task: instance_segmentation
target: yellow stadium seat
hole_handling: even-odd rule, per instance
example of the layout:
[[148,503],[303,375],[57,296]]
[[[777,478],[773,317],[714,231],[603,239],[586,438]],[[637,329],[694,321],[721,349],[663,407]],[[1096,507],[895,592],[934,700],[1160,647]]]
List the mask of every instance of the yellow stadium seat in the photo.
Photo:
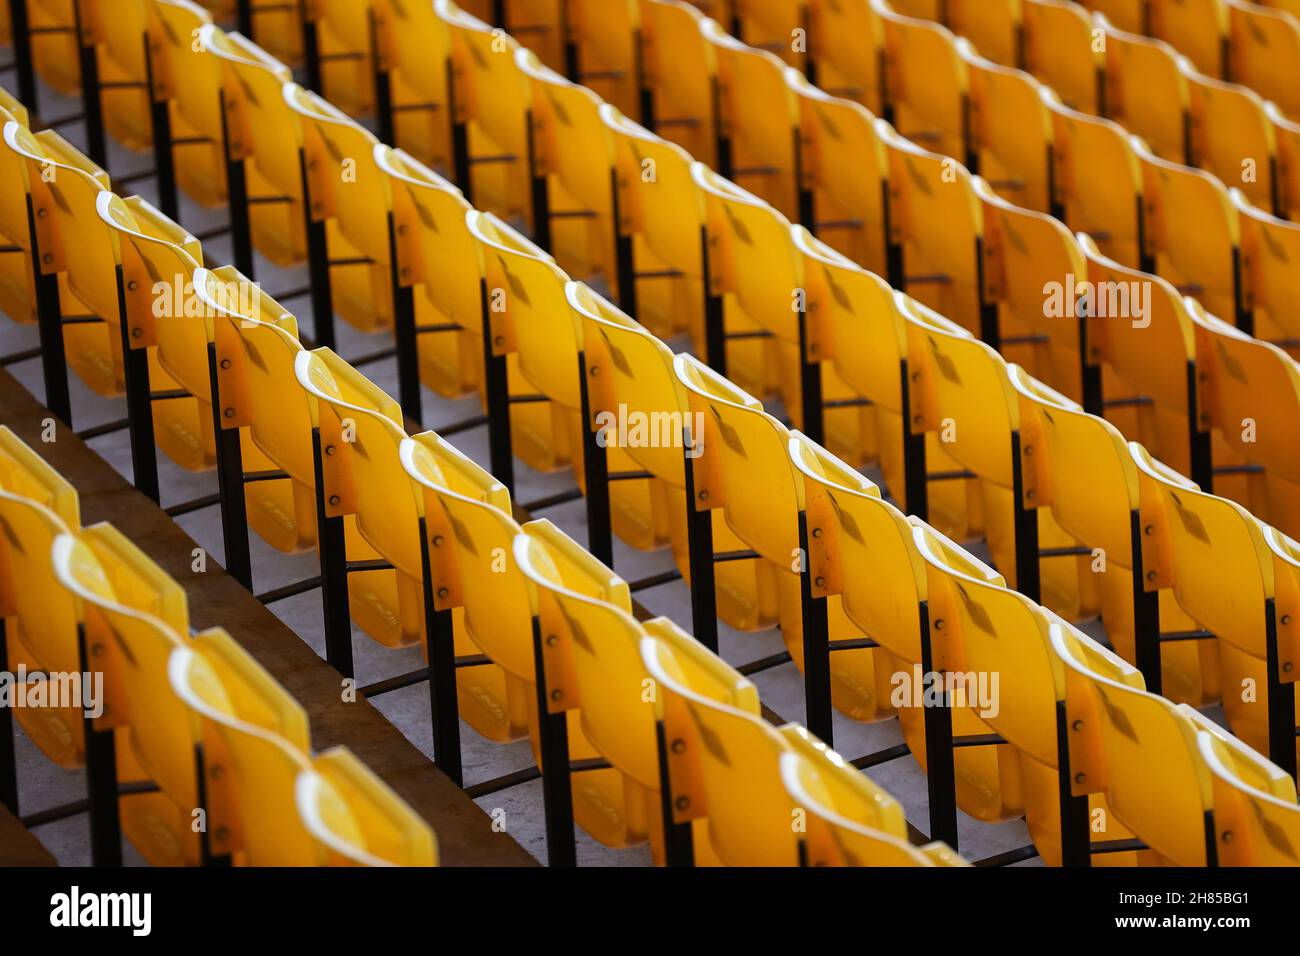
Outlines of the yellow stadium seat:
[[135,152],[147,151],[152,143],[151,98],[148,84],[149,68],[146,62],[145,45],[147,10],[154,0],[124,0],[126,2],[86,4],[81,16],[82,27],[94,42],[94,60],[103,128],[116,142]]
[[958,35],[969,39],[980,55],[1004,67],[1020,67],[1022,55],[1023,10],[1021,0],[946,0],[946,24]]
[[439,864],[435,833],[384,782],[343,746],[320,753],[295,779],[294,797],[301,826],[310,834],[316,853],[313,864],[335,866],[403,866],[430,867]]
[[[545,401],[530,401],[510,407],[508,419],[489,386],[488,409],[494,433],[499,436],[497,421],[507,423],[514,453],[536,470],[551,471],[564,467],[572,460],[580,462],[578,350],[582,341],[566,305],[564,288],[568,278],[549,254],[493,215],[475,211],[467,214],[466,223],[478,246],[486,297],[484,334],[491,336],[492,357],[505,362],[510,395],[542,396]],[[514,484],[499,466],[494,453],[492,472],[510,488]]]
[[[448,68],[451,52],[451,41],[447,25],[435,13],[433,3],[408,3],[401,0],[373,0],[375,16],[377,67],[388,82],[389,129],[392,143],[429,166],[446,173],[452,170],[451,115]],[[377,110],[382,111],[384,104],[377,101]]]
[[1257,516],[1292,536],[1300,535],[1300,459],[1294,437],[1300,424],[1300,366],[1280,348],[1252,337],[1209,314],[1195,303],[1188,303],[1196,323],[1196,346],[1204,396],[1201,405],[1206,429],[1212,428],[1229,453],[1216,456],[1214,489],[1247,505]]
[[[879,645],[877,660],[897,694],[901,674],[911,683],[939,670],[932,646],[926,573],[912,533],[919,519],[909,519],[882,499],[868,480],[835,457],[806,441],[792,441],[788,450],[804,487],[810,526],[818,532],[809,551],[809,566],[819,593],[838,595],[847,618]],[[953,734],[968,736],[989,733],[973,703],[950,706],[929,706],[914,692],[904,695],[897,711],[904,740],[928,776],[931,835],[956,841],[956,807],[979,820],[992,821],[1018,816],[1023,810],[1014,791],[1014,756],[994,746],[952,746]],[[832,681],[852,687],[874,679],[865,655],[834,651],[830,663]],[[1009,774],[1004,788],[1003,770]]]
[[724,31],[715,21],[707,20],[700,24],[701,33],[712,48],[717,65],[720,147],[718,171],[766,201],[788,217],[798,218],[798,153],[799,105],[786,80],[786,67],[775,55],[745,45]]
[[[5,620],[6,669],[15,674],[35,673],[91,674],[89,650],[81,638],[75,601],[61,587],[51,560],[53,542],[61,536],[81,530],[77,490],[6,427],[0,425],[0,521],[6,533],[0,541],[0,612]],[[12,719],[48,759],[63,768],[91,767],[86,776],[88,795],[97,812],[89,828],[94,862],[112,864],[121,860],[114,766],[114,733],[108,719],[93,717],[94,685],[83,687],[78,679],[79,699],[53,701],[54,706],[14,708]],[[12,795],[6,794],[6,803],[16,809],[18,795],[12,762],[4,774],[15,783]],[[12,740],[3,741],[6,762],[15,760]]]
[[1181,55],[1166,43],[1107,25],[1105,40],[1105,115],[1144,139],[1154,153],[1163,159],[1180,163],[1189,161],[1190,147],[1187,134],[1188,94],[1186,75],[1180,67]]
[[1068,108],[1096,115],[1101,103],[1103,51],[1097,48],[1094,22],[1087,12],[1077,4],[1066,0],[1023,0],[1024,46],[1024,67],[1057,93]]
[[1032,211],[993,194],[983,180],[976,180],[975,187],[981,198],[985,228],[983,275],[987,298],[998,304],[1002,351],[1030,370],[1035,376],[1078,401],[1083,395],[1080,323],[1075,318],[1074,303],[1061,301],[1058,307],[1051,307],[1053,290],[1063,296],[1072,275],[1076,283],[1086,275],[1085,261],[1077,242],[1062,223],[1041,212]]
[[1243,0],[1225,0],[1228,9],[1230,50],[1229,65],[1232,79],[1254,90],[1264,98],[1272,101],[1291,119],[1300,119],[1300,84],[1297,73],[1300,62],[1300,21],[1291,13],[1281,10],[1272,10]]
[[474,390],[481,379],[484,358],[483,309],[478,249],[466,226],[466,215],[471,209],[458,188],[418,160],[403,151],[381,144],[375,147],[374,160],[379,171],[389,179],[399,277],[414,286],[420,381],[438,395],[455,398]]
[[546,221],[537,224],[537,243],[552,253],[568,272],[579,277],[600,277],[617,295],[619,278],[615,263],[614,183],[612,178],[615,160],[612,138],[601,116],[601,99],[592,91],[570,81],[543,64],[533,51],[522,49],[515,55],[519,69],[530,85],[535,190],[544,184],[546,199]]
[[1000,569],[1008,584],[1032,598],[1072,616],[1085,616],[1080,611],[1090,603],[1086,596],[1091,576],[1086,567],[1056,560],[1040,566],[1038,546],[1072,546],[1078,542],[1055,526],[1047,512],[1034,508],[1035,492],[1024,483],[1024,440],[1019,419],[1019,403],[1004,359],[987,345],[963,333],[952,332],[936,324],[928,324],[920,369],[921,408],[926,429],[937,433],[942,447],[968,476],[977,479],[982,499],[986,538],[993,563]]
[[451,0],[436,0],[435,10],[451,34],[453,140],[463,143],[455,157],[455,179],[469,201],[506,219],[520,218],[529,230],[535,228],[530,163],[528,116],[531,95],[525,78],[520,74],[514,56],[520,45],[512,38],[458,8]]
[[[596,422],[617,423],[619,410],[624,407],[629,422],[638,421],[668,440],[633,440],[633,434],[606,436],[607,461],[617,463],[620,455],[655,477],[645,485],[649,500],[612,496],[612,503],[628,526],[641,524],[643,539],[629,539],[634,545],[647,546],[662,541],[665,519],[676,565],[689,585],[699,574],[704,591],[716,593],[716,615],[735,628],[748,631],[770,626],[777,616],[774,571],[758,561],[726,561],[715,566],[705,555],[738,551],[744,547],[718,510],[697,511],[690,507],[691,472],[685,467],[699,446],[698,425],[691,417],[686,394],[673,371],[674,353],[648,331],[580,283],[568,285],[569,302],[582,324],[590,409]],[[715,620],[696,618],[694,631],[705,643],[716,630]],[[612,558],[612,542],[591,541],[593,554]]]
[[[724,300],[725,332],[764,336],[729,342],[723,367],[740,387],[764,395],[775,378],[791,419],[803,428],[806,397],[820,405],[818,364],[810,361],[809,346],[800,327],[805,324],[806,305],[800,298],[804,286],[802,264],[792,244],[790,221],[780,212],[746,190],[696,164],[694,174],[706,207],[710,295]],[[779,374],[771,374],[774,363]]]
[[166,102],[172,164],[177,187],[194,201],[208,208],[223,205],[227,199],[224,136],[220,95],[222,85],[220,60],[208,52],[201,40],[203,28],[212,22],[210,13],[193,0],[149,0],[147,29],[155,98]]
[[1191,128],[1190,143],[1192,164],[1219,177],[1227,186],[1236,187],[1261,209],[1273,210],[1279,207],[1278,186],[1276,181],[1277,149],[1273,128],[1266,114],[1264,103],[1255,92],[1244,86],[1222,82],[1201,75],[1194,71],[1186,71],[1189,95]]
[[[1000,739],[1015,748],[1003,759],[1018,759],[1029,831],[1042,859],[1049,865],[1088,865],[1092,816],[1088,801],[1067,791],[1072,777],[1065,698],[1065,675],[1048,636],[1053,616],[1022,595],[1006,588],[1003,577],[955,544],[922,525],[914,529],[915,543],[925,565],[930,626],[936,633],[936,666],[955,677],[947,691],[950,701],[973,707]],[[1091,832],[1102,838],[1115,835],[1109,827]]]
[[[557,70],[565,69],[565,41],[569,39],[564,30],[565,0],[505,0],[499,5],[492,0],[467,0],[461,6],[475,17],[503,30],[537,53],[548,66]],[[503,22],[493,22],[499,8],[503,14]]]
[[227,184],[233,213],[235,265],[252,276],[251,253],[245,262],[240,246],[245,221],[252,246],[278,267],[302,262],[307,256],[304,174],[298,121],[282,91],[292,78],[289,68],[238,34],[225,34],[209,23],[200,30],[199,43],[221,62],[227,161],[236,172],[236,180]]
[[[778,56],[789,66],[805,73],[810,45],[815,45],[808,34],[811,15],[812,0],[768,0],[762,3],[742,2],[737,5],[739,29],[733,34],[749,46]],[[723,23],[723,28],[730,30],[729,24]]]
[[903,136],[935,153],[968,163],[970,145],[967,118],[969,87],[968,69],[958,50],[958,41],[947,28],[937,23],[918,19],[894,11],[886,0],[871,0],[872,8],[881,20],[884,40],[885,78],[894,126]]
[[[214,270],[197,269],[192,280],[195,295],[211,322],[211,349],[215,360],[223,430],[239,433],[239,458],[248,472],[283,469],[288,481],[257,481],[244,490],[248,510],[247,524],[277,550],[290,553],[314,547],[318,535],[310,412],[294,375],[294,363],[301,350],[296,319],[230,265]],[[186,350],[176,361],[189,377],[202,374],[191,353],[199,343],[192,338],[195,329],[181,326],[167,342]],[[238,511],[222,524],[225,534],[237,530]],[[232,567],[234,547],[227,543],[227,567]]]
[[186,711],[167,680],[168,658],[190,631],[184,590],[111,525],[102,522],[75,535],[64,535],[54,541],[52,558],[55,576],[76,601],[88,648],[105,662],[105,706],[99,729],[114,728],[117,738],[117,781],[153,780],[161,793],[125,795],[119,801],[123,832],[151,866],[195,865],[211,861],[206,827],[195,832],[193,811],[207,812],[201,797],[204,774],[200,739],[193,732]]
[[1197,740],[1202,759],[1208,768],[1212,779],[1215,824],[1219,863],[1223,866],[1300,866],[1296,849],[1300,836],[1300,809],[1297,805],[1295,780],[1195,710],[1184,705],[1180,709],[1197,728]]
[[1297,746],[1295,685],[1283,670],[1283,661],[1291,661],[1296,651],[1294,627],[1279,625],[1281,618],[1274,605],[1280,596],[1289,603],[1286,585],[1294,586],[1294,580],[1275,575],[1275,556],[1265,539],[1264,528],[1254,516],[1235,503],[1181,484],[1148,456],[1134,452],[1144,490],[1142,520],[1152,530],[1145,545],[1150,567],[1148,588],[1171,588],[1180,607],[1217,641],[1223,677],[1225,714],[1237,737],[1269,754],[1271,759],[1294,776]]
[[787,80],[798,99],[800,110],[800,170],[804,195],[800,218],[803,225],[827,240],[856,263],[882,276],[887,272],[886,195],[888,173],[885,154],[876,134],[875,117],[856,101],[830,95],[797,74],[787,73]]
[[[335,343],[334,318],[336,313],[357,330],[368,332],[394,326],[396,281],[393,271],[389,215],[391,199],[388,181],[375,164],[376,137],[320,96],[292,83],[283,86],[283,97],[296,121],[302,155],[305,196],[309,212],[308,244],[312,260],[311,290],[314,339],[330,347]],[[414,419],[420,420],[418,395],[411,397],[404,387],[402,395],[407,413]],[[399,340],[411,331],[408,323],[398,328]],[[415,351],[406,340],[401,351]]]
[[1090,297],[1086,304],[1087,364],[1100,370],[1099,400],[1094,411],[1107,417],[1127,436],[1148,446],[1161,459],[1199,482],[1207,480],[1210,450],[1206,424],[1201,416],[1204,409],[1201,380],[1188,373],[1200,360],[1192,319],[1185,298],[1165,279],[1130,269],[1102,255],[1090,238],[1079,236],[1086,258]]
[[694,158],[712,167],[717,166],[719,122],[716,87],[718,67],[714,45],[707,41],[702,31],[702,14],[697,8],[679,0],[642,0],[642,28],[644,81],[652,102],[651,115],[646,118],[648,126],[660,135],[683,147]]
[[[1219,698],[1217,648],[1211,643],[1184,640],[1160,645],[1158,633],[1195,630],[1195,625],[1177,606],[1171,594],[1146,590],[1141,540],[1140,489],[1136,468],[1123,435],[1106,420],[1088,413],[1013,366],[1010,377],[1019,394],[1022,434],[1035,453],[1027,459],[1026,482],[1036,490],[1035,501],[1039,509],[1049,509],[1056,523],[1083,544],[1078,557],[1095,576],[1102,622],[1111,645],[1120,656],[1143,671],[1149,688],[1174,700],[1203,705]],[[1064,560],[1071,555],[1067,550],[1051,560]]]
[[811,0],[809,8],[812,43],[809,53],[818,86],[829,95],[856,101],[879,116],[884,108],[884,69],[883,36],[879,18],[868,3],[840,3],[835,0]]
[[1284,116],[1275,103],[1266,102],[1265,109],[1273,128],[1278,160],[1277,178],[1278,186],[1278,207],[1277,214],[1293,221],[1300,219],[1300,122],[1293,121]]
[[[111,246],[107,243],[90,244],[84,249],[75,246],[71,238],[93,221],[98,193],[110,187],[109,176],[52,130],[34,133],[11,120],[3,130],[7,151],[16,158],[21,177],[7,184],[6,217],[11,238],[32,251],[35,271],[30,309],[40,317],[78,316],[79,322],[63,322],[60,332],[69,367],[99,396],[120,395],[124,385],[123,342],[118,324],[97,317],[116,317],[118,311]],[[49,356],[46,374],[46,404],[65,420],[70,417],[65,378],[55,341],[42,343]],[[36,231],[19,230],[17,219],[20,210]],[[52,376],[50,364],[59,366]]]
[[807,831],[801,842],[802,859],[807,866],[874,866],[897,867],[959,866],[968,865],[949,847],[938,840],[917,848],[909,844],[906,833],[891,832],[897,819],[898,804],[873,785],[870,780],[828,750],[823,761],[816,761],[793,749],[782,755],[780,763],[783,784],[796,806],[807,813]]
[[566,7],[569,42],[575,50],[576,72],[572,79],[592,90],[601,98],[631,117],[641,114],[642,81],[641,68],[641,5],[639,0],[569,0]]
[[1052,645],[1065,670],[1066,712],[1073,731],[1069,742],[1074,795],[1105,793],[1110,813],[1148,848],[1137,853],[1140,865],[1213,866],[1216,861],[1212,826],[1213,796],[1208,771],[1198,752],[1195,725],[1165,698],[1144,691],[1141,675],[1079,632],[1058,621],[1051,629]]
[[314,55],[319,73],[319,84],[315,86],[323,96],[350,116],[364,116],[374,109],[374,74],[372,26],[372,0],[314,0],[305,8],[307,33],[314,40],[313,49],[308,50],[309,57]]
[[[782,637],[792,658],[805,675],[807,725],[822,738],[830,739],[832,706],[858,721],[876,721],[894,716],[888,698],[886,657],[869,648],[847,648],[838,654],[847,660],[842,667],[852,669],[854,680],[834,680],[830,671],[831,641],[860,638],[859,629],[844,616],[838,596],[825,597],[816,593],[806,559],[810,537],[806,520],[803,483],[789,456],[790,440],[806,440],[797,432],[792,433],[750,396],[694,358],[684,354],[675,358],[674,369],[687,394],[693,415],[702,416],[703,432],[699,455],[691,462],[699,505],[705,510],[721,508],[730,529],[776,572]],[[691,596],[711,606],[714,597],[694,587]],[[751,480],[754,473],[765,476],[760,484]]]
[[1238,211],[1222,181],[1206,172],[1157,158],[1135,139],[1134,148],[1142,167],[1145,214],[1144,254],[1155,266],[1146,270],[1166,278],[1180,293],[1192,295],[1213,313],[1249,331],[1251,318],[1241,309],[1240,254],[1240,229]]
[[1149,31],[1152,36],[1168,43],[1189,59],[1201,73],[1213,78],[1225,78],[1226,58],[1228,47],[1228,12],[1223,0],[1148,0]]
[[1083,0],[1082,6],[1103,15],[1120,29],[1135,34],[1147,33],[1149,0]]
[[655,712],[670,743],[668,764],[676,822],[704,821],[695,837],[696,863],[701,864],[701,842],[725,865],[797,866],[799,858],[790,796],[785,792],[777,772],[782,753],[798,745],[815,754],[815,745],[811,739],[792,740],[799,728],[790,724],[780,731],[762,721],[756,688],[716,656],[690,648],[690,638],[665,621],[651,622],[640,652],[655,689]]
[[981,280],[980,252],[984,229],[982,211],[969,171],[956,160],[922,148],[904,138],[882,120],[877,123],[877,134],[886,151],[889,163],[890,283],[988,342],[997,342],[996,310],[985,303]]
[[1065,107],[1050,90],[1044,89],[1043,96],[1052,114],[1054,147],[1053,206],[1055,214],[1074,231],[1088,234],[1107,256],[1128,267],[1138,268],[1142,260],[1142,242],[1144,225],[1143,174],[1128,134],[1114,122]]
[[41,0],[27,3],[28,21],[32,60],[38,77],[58,93],[70,96],[80,93],[80,46],[78,30],[78,10],[70,0]]
[[[265,3],[252,3],[251,37],[277,59],[294,66],[302,65],[304,57],[303,39],[304,35],[304,21],[302,8],[297,4]],[[224,21],[230,18],[233,10],[213,10],[217,19]],[[219,8],[232,7],[237,4],[221,0],[215,6]],[[214,4],[209,1],[208,5],[211,9]]]
[[1300,293],[1300,257],[1300,225],[1274,216],[1246,201],[1242,194],[1234,190],[1233,198],[1240,215],[1242,274],[1242,307],[1253,316],[1255,335],[1291,351],[1300,345],[1300,327],[1290,305]]
[[214,854],[231,854],[235,865],[254,866],[303,865],[310,857],[311,841],[297,820],[294,788],[298,774],[310,764],[310,735],[306,711],[224,630],[213,627],[172,650],[167,671],[172,689],[187,710],[187,718],[201,741],[207,781],[208,805],[207,825]]
[[1001,194],[1023,207],[1046,213],[1050,210],[1050,166],[1053,144],[1052,116],[1042,98],[1040,84],[1026,72],[999,65],[977,54],[968,43],[959,42],[958,47],[969,71],[970,85],[970,112],[969,117],[971,148],[980,174]]
[[688,330],[698,350],[704,350],[704,204],[691,173],[694,160],[682,147],[631,121],[610,104],[601,106],[601,117],[612,135],[620,249],[618,283],[620,305],[639,316],[641,323],[663,337]]

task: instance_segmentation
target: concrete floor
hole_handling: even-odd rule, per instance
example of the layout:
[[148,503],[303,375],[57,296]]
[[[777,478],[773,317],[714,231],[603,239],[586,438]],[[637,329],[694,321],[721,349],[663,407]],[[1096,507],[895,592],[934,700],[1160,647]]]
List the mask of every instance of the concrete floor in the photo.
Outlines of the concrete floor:
[[[20,800],[25,814],[83,797],[82,774],[55,768],[25,739],[19,741]],[[540,781],[532,781],[477,800],[485,811],[505,810],[508,831],[542,862],[546,858]],[[493,744],[463,725],[461,734],[467,785],[533,765],[529,743]],[[428,696],[423,684],[377,697],[375,704],[423,753],[432,754]],[[928,827],[925,775],[909,756],[871,769],[870,776],[902,802],[910,822],[923,831]],[[974,861],[1030,842],[1022,820],[992,826],[964,816],[959,821],[961,853]],[[353,640],[358,685],[417,668],[423,664],[419,648],[390,651],[358,631]],[[256,589],[261,591],[313,575],[319,570],[314,553],[286,557],[252,538]],[[788,719],[802,719],[803,679],[792,663],[758,673],[752,678],[767,706]],[[836,713],[834,730],[837,749],[850,758],[902,742],[896,720],[865,726]],[[85,815],[36,828],[35,833],[63,865],[89,864]],[[314,591],[272,605],[276,615],[323,655],[320,592]],[[778,630],[743,634],[722,626],[721,655],[735,666],[785,650]],[[196,474],[183,471],[159,455],[164,506],[216,492],[215,472]],[[125,402],[95,396],[72,376],[74,426],[79,429],[125,417]],[[690,624],[689,589],[679,581],[638,593],[638,600],[653,613]],[[539,474],[516,460],[516,501],[525,503],[571,488],[571,473]],[[643,866],[649,863],[648,849],[610,850],[578,832],[578,860],[581,865]],[[178,524],[222,564],[222,537],[218,510],[214,507],[179,517]],[[640,553],[616,543],[615,566],[625,579],[632,580],[673,568],[670,552]],[[477,414],[477,399],[446,401],[425,390],[423,420],[432,428]],[[120,431],[91,440],[90,445],[126,477],[132,473],[127,432]],[[279,270],[259,258],[256,275],[269,293],[307,285],[306,268]],[[386,333],[362,334],[339,322],[339,353],[345,357],[369,353],[386,345]],[[542,512],[580,543],[586,541],[585,507],[577,500]],[[0,320],[0,355],[36,346],[36,329]],[[183,198],[180,219],[195,233],[225,225],[225,211],[203,210]],[[152,157],[128,154],[112,143],[109,167],[117,177],[151,168]],[[458,434],[453,443],[481,464],[488,462],[486,430]],[[393,396],[398,392],[394,359],[365,366],[364,373]],[[34,360],[11,366],[11,372],[38,397],[43,396],[40,363]],[[41,89],[42,116],[68,115],[79,111],[79,103]],[[212,267],[230,262],[231,252],[226,236],[204,243],[205,260]],[[282,302],[297,315],[305,334],[312,334],[308,298]],[[155,197],[152,179],[131,184],[134,191],[152,202]],[[85,132],[75,125],[61,131],[74,144],[83,145]],[[127,862],[139,865],[141,859],[127,846]],[[1098,637],[1101,629],[1094,621],[1084,627]],[[987,560],[981,545],[971,549]]]

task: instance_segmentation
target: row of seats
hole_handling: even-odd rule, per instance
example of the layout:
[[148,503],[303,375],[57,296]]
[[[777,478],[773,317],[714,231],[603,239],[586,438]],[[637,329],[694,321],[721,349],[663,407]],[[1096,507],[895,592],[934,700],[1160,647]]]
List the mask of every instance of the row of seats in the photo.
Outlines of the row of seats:
[[[95,863],[121,862],[120,832],[152,866],[234,863],[238,865],[436,865],[436,843],[431,829],[345,747],[313,754],[306,711],[220,626],[192,634],[184,589],[109,523],[82,527],[77,489],[7,428],[0,425],[0,559],[6,669],[47,674],[52,687],[65,674],[103,674],[102,714],[92,717],[77,699],[69,706],[19,707],[13,711],[26,734],[58,767],[86,767]],[[12,762],[12,740],[2,748]]]
[[[679,367],[681,370],[682,380],[685,380],[689,390],[689,381],[686,381],[690,376],[690,370],[693,366],[687,363],[685,364],[680,364]],[[702,378],[707,378],[707,373],[700,367],[694,369],[694,373]],[[741,402],[741,406],[749,406],[754,405],[753,399],[749,399],[749,401]],[[736,522],[728,522],[734,524],[738,524],[743,523],[736,520]],[[707,450],[711,445],[706,442],[705,446]],[[948,329],[948,332],[956,332],[956,330]],[[730,387],[735,390],[735,385]],[[694,170],[696,171],[698,177],[698,170]],[[612,311],[612,307],[607,307],[611,309]],[[726,394],[724,388],[724,394]],[[787,551],[788,556],[789,551]]]

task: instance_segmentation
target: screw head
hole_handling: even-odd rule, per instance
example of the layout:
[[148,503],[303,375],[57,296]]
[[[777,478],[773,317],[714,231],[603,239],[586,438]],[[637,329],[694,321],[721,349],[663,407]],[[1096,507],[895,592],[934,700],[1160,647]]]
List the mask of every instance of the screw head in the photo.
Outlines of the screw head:
[[1082,730],[1083,726],[1083,720],[1075,720],[1072,725],[1072,729],[1077,732]]
[[220,362],[220,366],[223,370],[230,368],[232,363],[229,359],[222,359]]
[[555,701],[560,701],[563,697],[563,693],[561,689],[556,689],[550,692],[550,698]]
[[812,538],[821,538],[823,534],[823,530],[819,528],[812,529]]
[[143,334],[143,330],[138,327],[131,329],[131,336],[134,338],[140,338]]
[[1233,831],[1229,830],[1224,831],[1221,837],[1222,842],[1227,843],[1232,842],[1234,835]]
[[689,798],[685,796],[680,796],[675,799],[674,804],[675,808],[680,811],[684,811],[689,808],[690,804]]
[[1282,615],[1280,623],[1285,626],[1290,624],[1292,619],[1290,614]]
[[825,578],[820,576],[819,576],[815,578],[815,583],[817,587],[825,587]]
[[42,262],[45,264],[49,264],[52,260],[52,254],[42,254]]
[[129,291],[133,291],[137,290],[138,286],[138,282],[135,280],[131,280],[127,283],[127,287]]
[[233,407],[228,407],[223,410],[224,417],[229,418],[233,418],[235,414],[235,411]]
[[44,208],[37,209],[37,214],[38,218],[45,218],[48,214],[48,210]]
[[938,630],[942,630],[946,628],[946,624],[945,620],[940,618],[935,620],[935,628]]
[[1291,673],[1294,669],[1294,664],[1291,662],[1286,662],[1282,664],[1282,669],[1284,673]]
[[432,541],[433,547],[441,547],[444,541],[443,535],[435,535]]
[[437,592],[437,597],[445,599],[448,595],[448,589],[444,587],[445,588],[439,588]]
[[1086,773],[1080,772],[1076,773],[1074,779],[1076,783],[1082,784],[1086,779]]
[[337,495],[331,495],[328,500],[330,505],[338,505],[340,501],[340,497]]
[[500,346],[504,344],[504,336],[495,336],[493,340],[495,345]]
[[1146,574],[1146,579],[1149,581],[1154,581],[1156,578],[1156,571],[1148,571]]
[[545,637],[545,643],[549,646],[554,646],[558,643],[558,639],[557,635],[552,634]]
[[702,501],[707,501],[709,498],[709,492],[706,490],[702,490],[698,492],[698,498]]
[[671,750],[674,754],[680,754],[684,752],[686,748],[686,744],[683,739],[677,738],[672,741],[670,746]]
[[336,453],[336,449],[334,444],[326,445],[325,452],[327,456],[332,456]]

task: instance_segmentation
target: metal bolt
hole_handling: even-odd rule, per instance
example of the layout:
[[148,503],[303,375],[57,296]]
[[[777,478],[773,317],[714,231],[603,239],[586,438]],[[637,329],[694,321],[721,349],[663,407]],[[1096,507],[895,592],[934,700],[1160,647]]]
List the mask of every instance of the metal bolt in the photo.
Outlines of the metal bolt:
[[222,359],[220,362],[220,367],[224,370],[231,368],[231,361],[228,359]]
[[590,370],[590,375],[593,377],[597,377],[599,373],[599,366],[592,366]]
[[233,418],[235,414],[235,411],[233,407],[228,407],[224,409],[223,413],[226,418]]
[[1034,452],[1034,447],[1031,443],[1031,445],[1026,445],[1024,449],[1024,454],[1027,456],[1032,456]]
[[334,506],[338,505],[340,501],[340,497],[337,495],[331,495],[328,500],[330,505]]
[[546,637],[545,641],[548,646],[555,646],[558,642],[558,637],[553,634]]
[[820,538],[823,534],[823,530],[819,528],[812,529],[812,538]]
[[495,345],[500,346],[504,344],[504,336],[495,336],[493,340]]
[[817,587],[821,587],[825,586],[825,578],[820,576],[815,579],[815,583]]
[[1076,774],[1075,775],[1075,782],[1082,784],[1086,779],[1086,774],[1081,772]]
[[439,588],[437,593],[437,597],[445,599],[448,595],[448,588]]
[[1221,837],[1222,842],[1227,843],[1233,842],[1234,835],[1233,831],[1228,830],[1223,833]]
[[435,535],[432,541],[434,547],[441,547],[444,541],[443,536],[439,535]]
[[679,738],[673,740],[671,743],[671,749],[674,754],[680,754],[684,752],[686,748],[686,742]]
[[1026,490],[1026,500],[1035,500],[1036,496],[1036,491],[1032,489]]
[[563,691],[558,689],[551,691],[550,698],[555,701],[560,701],[563,697]]
[[1149,581],[1154,581],[1156,578],[1156,571],[1148,571],[1146,574],[1146,579]]
[[400,276],[403,278],[409,278],[411,270],[407,267],[402,267],[400,270]]
[[397,233],[400,235],[405,235],[408,230],[408,226],[402,224],[397,227]]
[[325,447],[325,452],[327,456],[333,456],[336,452],[336,447],[332,444]]
[[1281,624],[1285,626],[1289,625],[1291,622],[1291,615],[1287,614],[1283,614],[1281,618]]
[[218,780],[222,778],[224,771],[222,765],[216,764],[211,767],[210,775],[213,780]]
[[38,218],[45,218],[48,214],[48,210],[45,208],[41,208],[37,210],[37,214]]
[[706,490],[701,490],[698,494],[698,498],[702,501],[707,501],[709,498],[709,492]]
[[128,290],[135,291],[138,287],[138,282],[135,280],[130,280],[127,285]]
[[1282,666],[1283,672],[1287,673],[1291,673],[1294,668],[1294,664],[1291,662],[1285,662]]
[[942,619],[936,619],[935,624],[935,628],[938,630],[943,630],[946,626],[946,622]]
[[675,808],[680,811],[684,811],[689,808],[690,804],[689,798],[685,796],[680,796],[674,801]]
[[1083,726],[1083,720],[1075,720],[1072,725],[1072,729],[1077,732],[1082,730]]
[[143,330],[138,327],[131,329],[131,336],[134,338],[140,338],[143,334]]
[[44,264],[48,264],[52,262],[52,254],[42,254],[42,261]]
[[1144,528],[1144,533],[1148,536],[1153,535],[1155,530],[1153,525],[1148,524]]
[[104,647],[102,643],[97,643],[92,645],[91,650],[93,656],[101,656],[104,652]]

